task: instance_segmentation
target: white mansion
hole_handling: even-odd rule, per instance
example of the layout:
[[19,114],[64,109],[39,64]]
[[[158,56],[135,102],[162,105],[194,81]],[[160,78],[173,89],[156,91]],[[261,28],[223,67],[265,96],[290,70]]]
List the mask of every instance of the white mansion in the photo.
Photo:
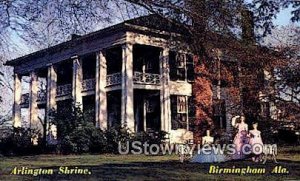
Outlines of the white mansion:
[[[92,110],[95,120],[95,126],[105,129],[116,124],[124,125],[132,132],[152,130],[163,130],[170,133],[170,142],[177,142],[193,138],[193,132],[189,130],[190,108],[189,99],[192,95],[193,71],[194,73],[193,56],[184,42],[178,43],[180,39],[180,33],[175,29],[172,33],[165,29],[158,29],[154,26],[146,26],[145,17],[124,22],[83,36],[74,35],[71,40],[57,45],[10,61],[5,64],[14,67],[14,97],[13,118],[15,127],[21,127],[26,125],[21,118],[21,109],[28,109],[30,126],[32,128],[42,129],[43,126],[39,118],[39,111],[44,110],[45,121],[50,119],[48,113],[52,110],[58,110],[75,102],[81,105],[83,111]],[[236,113],[225,106],[222,112],[220,126],[230,131],[230,118]],[[29,92],[23,92],[22,77],[30,77]],[[226,98],[226,94],[222,95],[213,94],[219,99],[224,98],[225,104],[230,105],[230,98]],[[45,88],[41,87],[41,82],[46,82]]]
[[[71,40],[57,45],[7,62],[7,65],[14,66],[14,92],[13,123],[15,127],[24,126],[21,117],[21,109],[29,109],[30,128],[42,129],[43,125],[39,119],[39,110],[43,109],[47,120],[49,111],[53,109],[58,110],[64,106],[68,106],[73,101],[80,105],[84,111],[90,108],[94,108],[95,126],[105,129],[116,124],[124,125],[132,132],[151,130],[163,130],[170,133],[170,139],[192,139],[192,132],[188,131],[188,98],[192,93],[192,85],[189,81],[190,73],[193,69],[193,58],[187,47],[179,49],[171,38],[179,36],[175,33],[171,34],[166,31],[158,30],[138,25],[140,19],[133,19],[84,36],[74,35]],[[22,77],[30,77],[29,93],[22,92]],[[46,88],[42,89],[40,85],[42,81],[46,82]],[[172,118],[178,122],[172,123]]]

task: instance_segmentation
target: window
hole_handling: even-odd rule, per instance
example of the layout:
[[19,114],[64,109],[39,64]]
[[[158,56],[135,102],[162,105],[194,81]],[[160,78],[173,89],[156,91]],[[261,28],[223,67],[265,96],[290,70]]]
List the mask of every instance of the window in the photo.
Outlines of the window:
[[187,124],[188,120],[187,115],[188,117],[187,110],[187,96],[178,96],[172,95],[171,98],[171,110],[172,126],[172,130],[181,129],[187,129]]
[[194,80],[194,64],[193,55],[189,55],[191,54],[187,55],[186,67],[187,71],[187,79],[189,82],[193,82]]
[[170,80],[175,81],[177,80],[177,68],[175,63],[176,59],[176,53],[172,51],[170,51],[169,55],[169,59],[170,75]]
[[194,80],[194,68],[193,59],[192,55],[189,55],[181,53],[177,53],[173,51],[170,51],[169,56],[170,75],[170,79],[173,81],[179,81],[177,80],[183,81],[187,81],[185,80],[192,81]]
[[176,56],[176,64],[177,68],[185,68],[185,54],[179,53],[177,53]]
[[270,114],[270,106],[268,102],[262,102],[261,105],[261,116],[266,117],[268,117]]
[[177,113],[186,113],[187,107],[186,109],[187,104],[186,101],[186,97],[184,96],[177,96]]

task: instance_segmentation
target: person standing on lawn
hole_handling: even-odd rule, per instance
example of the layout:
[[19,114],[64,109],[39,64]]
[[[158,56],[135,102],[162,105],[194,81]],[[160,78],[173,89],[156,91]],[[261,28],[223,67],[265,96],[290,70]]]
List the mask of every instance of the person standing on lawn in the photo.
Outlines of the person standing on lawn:
[[[245,154],[241,151],[243,151],[242,149],[244,145],[249,143],[248,134],[248,125],[249,124],[245,123],[245,116],[241,115],[243,116],[237,116],[232,119],[232,124],[237,130],[237,134],[236,134],[234,139],[233,142],[235,146],[235,151],[236,151],[234,155],[232,155],[232,159],[236,160],[243,159],[245,158]],[[238,118],[240,121],[238,124],[236,121]]]
[[[250,141],[249,142],[252,148],[252,152],[255,148],[255,147],[259,147],[263,148],[263,144],[261,136],[261,132],[257,129],[258,125],[258,123],[253,123],[253,130],[250,130],[249,133],[250,137]],[[260,161],[261,157],[261,154],[257,154],[254,152],[253,151],[254,155],[252,158],[253,161],[256,162]]]

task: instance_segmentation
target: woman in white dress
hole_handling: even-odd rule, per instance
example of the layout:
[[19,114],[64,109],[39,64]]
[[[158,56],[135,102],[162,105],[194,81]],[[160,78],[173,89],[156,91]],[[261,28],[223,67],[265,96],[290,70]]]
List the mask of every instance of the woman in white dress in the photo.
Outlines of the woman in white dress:
[[212,145],[214,141],[214,138],[210,136],[210,132],[211,131],[207,130],[206,136],[202,137],[202,145],[205,146],[211,146],[211,152],[208,154],[204,154],[203,149],[203,148],[199,151],[201,152],[197,154],[192,158],[191,162],[198,163],[206,163],[221,162],[225,162],[225,156],[221,151],[214,147]]
[[250,130],[249,133],[250,137],[250,141],[249,143],[252,147],[253,154],[256,155],[251,159],[255,162],[261,161],[260,160],[260,154],[256,154],[255,150],[254,152],[255,147],[262,147],[257,149],[261,149],[263,148],[263,144],[261,136],[261,132],[257,129],[258,125],[259,124],[255,123],[253,125],[253,130]]

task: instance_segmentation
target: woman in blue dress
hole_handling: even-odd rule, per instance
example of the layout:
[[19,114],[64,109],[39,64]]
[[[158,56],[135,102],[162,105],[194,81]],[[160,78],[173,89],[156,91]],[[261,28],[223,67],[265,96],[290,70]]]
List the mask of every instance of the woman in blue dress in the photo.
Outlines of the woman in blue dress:
[[[225,162],[226,160],[226,158],[223,151],[218,149],[217,147],[214,147],[214,145],[211,145],[214,143],[214,139],[211,135],[210,137],[210,132],[208,129],[207,132],[206,136],[202,137],[202,144],[205,148],[201,147],[203,148],[195,155],[193,157],[191,161],[191,162],[198,163],[208,163],[221,162]],[[204,153],[207,152],[207,147],[211,147],[210,152],[209,154]],[[206,151],[202,151],[205,149],[206,149]]]

